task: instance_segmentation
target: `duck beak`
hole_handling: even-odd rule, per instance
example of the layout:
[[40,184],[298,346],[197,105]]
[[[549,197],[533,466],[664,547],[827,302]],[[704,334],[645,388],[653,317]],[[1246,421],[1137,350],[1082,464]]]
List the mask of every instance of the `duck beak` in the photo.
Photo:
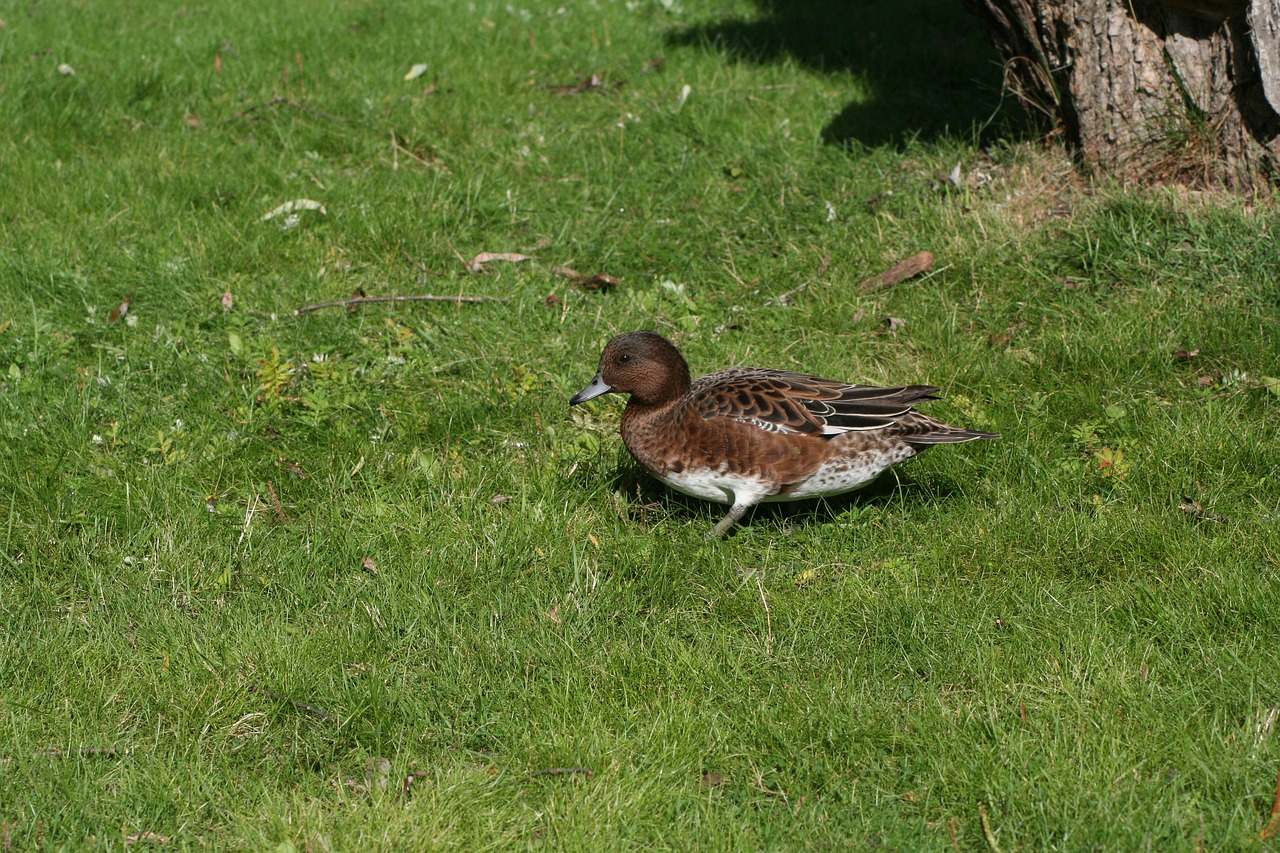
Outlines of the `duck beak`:
[[601,376],[598,372],[587,386],[571,397],[569,402],[571,406],[580,404],[595,398],[611,391],[611,387],[603,381]]

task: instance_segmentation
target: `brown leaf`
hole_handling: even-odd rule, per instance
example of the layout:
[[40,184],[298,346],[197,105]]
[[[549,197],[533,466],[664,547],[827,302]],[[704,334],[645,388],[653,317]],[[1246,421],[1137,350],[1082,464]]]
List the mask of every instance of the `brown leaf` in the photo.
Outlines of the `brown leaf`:
[[117,322],[125,317],[129,312],[134,294],[132,290],[125,298],[118,308],[112,310],[108,318],[109,322]]
[[[361,288],[357,288],[351,295],[350,299],[362,299],[366,298],[366,292]],[[355,313],[359,308],[359,303],[354,302],[347,305],[346,308],[347,313]]]
[[564,303],[562,299],[552,292],[545,298],[545,305],[548,310],[552,310],[563,307]]
[[1056,277],[1056,281],[1065,289],[1070,290],[1074,290],[1082,288],[1089,284],[1089,280],[1083,278],[1071,276]]
[[710,771],[703,774],[700,780],[700,786],[706,788],[715,788],[721,785],[725,780],[724,774],[716,771]]
[[201,119],[197,115],[188,113],[184,117],[185,124],[194,129],[199,129],[202,125]]
[[587,275],[567,267],[561,266],[551,270],[556,274],[569,279],[577,287],[584,290],[604,290],[621,284],[620,280],[615,277],[602,273]]
[[511,496],[503,494],[496,494],[491,500],[490,502],[492,506],[501,506],[511,502],[513,499]]
[[1173,350],[1172,355],[1175,359],[1188,360],[1197,356],[1202,351],[1198,348],[1190,350]]
[[215,53],[215,72],[220,73],[223,69],[223,62],[220,53]]
[[559,615],[559,605],[554,605],[546,614],[555,624],[559,625],[562,621]]
[[934,255],[926,250],[903,261],[886,271],[863,281],[859,287],[861,292],[867,292],[902,282],[928,271],[934,262]]
[[221,305],[225,311],[231,311],[234,307],[234,297],[229,286],[221,297]]
[[378,570],[374,561],[370,557],[366,556],[361,559],[362,568],[366,571],[375,576],[378,576]]
[[472,272],[484,272],[487,264],[500,261],[507,262],[521,262],[534,259],[532,256],[516,253],[495,253],[483,252],[476,255],[467,265],[468,269]]

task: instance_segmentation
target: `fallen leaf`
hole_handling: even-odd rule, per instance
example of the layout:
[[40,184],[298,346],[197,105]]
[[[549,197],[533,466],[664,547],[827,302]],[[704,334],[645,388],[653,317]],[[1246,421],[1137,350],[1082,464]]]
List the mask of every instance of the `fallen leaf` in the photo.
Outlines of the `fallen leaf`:
[[552,310],[563,307],[564,303],[563,300],[554,293],[550,293],[546,298],[544,302],[547,309]]
[[1070,290],[1080,289],[1088,285],[1089,280],[1084,278],[1069,276],[1065,276],[1054,279],[1065,289]]
[[281,215],[304,211],[317,211],[322,214],[328,214],[325,206],[319,202],[305,198],[285,202],[262,216],[262,221],[266,221]]
[[928,271],[934,262],[934,256],[931,252],[923,251],[903,261],[886,271],[865,280],[860,284],[859,289],[863,293],[902,282]]
[[1190,350],[1174,350],[1171,355],[1176,359],[1188,360],[1197,356],[1202,351],[1198,348]]
[[559,605],[554,605],[547,613],[547,615],[556,625],[561,624],[562,621],[559,615]]
[[535,259],[531,256],[517,253],[495,253],[484,252],[477,254],[466,266],[472,272],[484,272],[487,264],[498,261],[509,262],[521,262]]
[[130,309],[134,293],[131,291],[120,305],[109,314],[108,321],[114,323],[126,317]]
[[221,305],[225,311],[231,311],[234,307],[234,299],[230,287],[228,287],[221,298]]
[[223,63],[222,58],[220,53],[215,53],[215,72],[220,73],[223,69]]
[[884,323],[888,332],[895,332],[903,328],[907,325],[907,321],[903,318],[891,317],[886,317]]
[[375,576],[379,574],[375,562],[370,557],[366,556],[361,559],[362,568],[366,571]]
[[706,788],[715,788],[720,786],[725,780],[724,774],[715,771],[711,771],[703,774],[700,780],[700,786]]
[[603,273],[584,274],[570,268],[562,266],[551,270],[556,274],[569,279],[577,287],[584,290],[604,290],[621,284],[621,280]]
[[62,63],[57,66],[57,72],[63,76],[76,76],[76,71],[72,66],[66,63]]
[[[357,288],[351,295],[350,299],[361,299],[366,298],[366,292],[361,288]],[[360,303],[356,302],[347,305],[345,309],[347,313],[354,313],[359,310]]]
[[1263,388],[1272,394],[1280,396],[1280,378],[1265,376],[1260,379]]
[[199,129],[202,125],[201,119],[197,115],[188,113],[184,117],[185,124],[194,129]]
[[491,500],[490,502],[492,506],[501,506],[510,503],[513,499],[511,496],[503,494],[496,494]]
[[422,76],[427,70],[429,66],[425,63],[417,63],[412,66],[409,71],[405,74],[403,79],[406,81],[410,81]]

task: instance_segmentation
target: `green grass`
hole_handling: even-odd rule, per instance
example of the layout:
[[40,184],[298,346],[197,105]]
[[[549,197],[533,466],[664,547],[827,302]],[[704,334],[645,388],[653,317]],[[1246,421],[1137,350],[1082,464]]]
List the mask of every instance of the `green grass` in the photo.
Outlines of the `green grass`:
[[[1280,764],[1280,469],[1280,400],[1265,378],[1280,375],[1280,220],[1269,201],[1074,189],[1054,156],[999,142],[999,68],[975,24],[953,3],[598,2],[207,5],[41,2],[4,10],[0,41],[0,659],[0,849],[635,849],[1277,849],[1263,840]],[[852,499],[758,510],[722,543],[700,539],[724,510],[658,489],[621,450],[613,398],[568,411],[610,335],[650,327],[677,339],[697,371],[747,362],[873,383],[932,382],[945,390],[929,412],[1005,439],[934,451]],[[498,296],[507,302],[398,304],[287,313],[354,293]],[[938,255],[932,275],[864,295],[858,282],[923,249]],[[553,272],[560,265],[622,279],[611,291],[579,291]],[[263,214],[300,197],[325,204],[286,231]],[[522,252],[537,259],[472,274],[462,263],[481,252]],[[604,90],[560,94],[596,73]]]

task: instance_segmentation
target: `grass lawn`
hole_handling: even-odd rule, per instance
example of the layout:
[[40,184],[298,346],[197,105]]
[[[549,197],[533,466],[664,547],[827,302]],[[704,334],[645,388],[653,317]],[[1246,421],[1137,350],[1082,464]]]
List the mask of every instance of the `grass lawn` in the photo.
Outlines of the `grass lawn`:
[[[1081,186],[1050,147],[1000,142],[1017,132],[986,37],[953,0],[848,3],[723,0],[152,3],[10,3],[0,15],[0,850],[104,848],[276,850],[510,849],[1280,850],[1280,731],[1280,215],[1270,200]],[[701,540],[725,509],[665,492],[632,463],[618,439],[616,397],[568,410],[610,336],[641,327],[673,337],[699,373],[735,364],[788,368],[873,384],[931,383],[944,391],[927,412],[1004,440],[936,449],[852,498],[755,510],[722,542]],[[936,255],[930,273],[880,289],[859,283],[924,250]],[[420,301],[295,310],[360,294],[486,297],[482,302]],[[526,254],[527,259],[469,264],[481,253]]]

